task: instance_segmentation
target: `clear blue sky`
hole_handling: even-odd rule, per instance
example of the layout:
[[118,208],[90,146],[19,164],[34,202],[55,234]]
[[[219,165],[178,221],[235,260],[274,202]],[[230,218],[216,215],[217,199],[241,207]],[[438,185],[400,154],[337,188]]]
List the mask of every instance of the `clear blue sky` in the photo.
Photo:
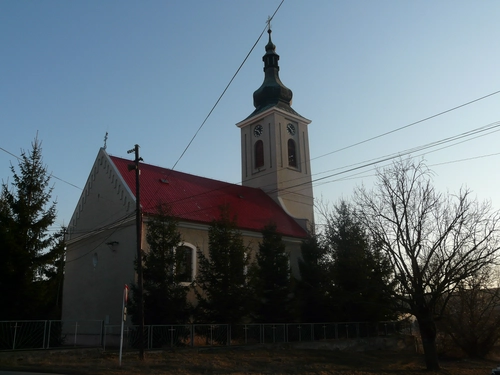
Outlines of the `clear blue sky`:
[[[36,133],[43,142],[44,161],[52,175],[82,188],[108,131],[107,152],[127,158],[127,151],[139,143],[144,161],[171,169],[264,28],[266,20],[276,9],[282,0],[146,1],[111,0],[59,1],[4,0],[0,2],[0,178],[5,182],[11,175],[9,167],[22,150],[29,150]],[[344,171],[345,167],[448,138],[500,121],[500,93],[427,121],[341,151],[335,151],[404,126],[500,90],[499,0],[381,1],[285,0],[272,22],[273,39],[280,57],[280,79],[294,92],[293,109],[313,122],[309,126],[313,179]],[[252,93],[262,84],[265,34],[180,162],[175,169],[237,184],[241,181],[240,134],[235,124],[253,112]],[[500,133],[491,131],[487,136],[464,138],[465,142],[436,151],[423,155],[435,173],[435,183],[439,190],[454,192],[466,185],[482,200],[489,199],[500,209],[499,155],[480,157],[500,153]],[[373,185],[373,169],[369,168],[324,179],[315,184],[315,198],[333,202],[350,197],[356,184]],[[57,226],[68,223],[82,191],[55,178],[54,196],[58,203]]]

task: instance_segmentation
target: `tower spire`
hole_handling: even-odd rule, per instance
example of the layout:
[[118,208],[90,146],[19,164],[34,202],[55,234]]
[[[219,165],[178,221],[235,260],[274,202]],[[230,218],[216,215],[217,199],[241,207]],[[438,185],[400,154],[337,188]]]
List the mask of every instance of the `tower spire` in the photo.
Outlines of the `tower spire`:
[[282,83],[279,77],[279,67],[278,63],[279,59],[279,55],[275,51],[277,47],[273,44],[271,34],[272,34],[271,25],[271,18],[268,18],[268,30],[269,40],[265,48],[266,52],[263,57],[265,77],[261,87],[255,91],[253,95],[255,109],[254,114],[273,106],[285,107],[284,109],[290,110],[293,92]]

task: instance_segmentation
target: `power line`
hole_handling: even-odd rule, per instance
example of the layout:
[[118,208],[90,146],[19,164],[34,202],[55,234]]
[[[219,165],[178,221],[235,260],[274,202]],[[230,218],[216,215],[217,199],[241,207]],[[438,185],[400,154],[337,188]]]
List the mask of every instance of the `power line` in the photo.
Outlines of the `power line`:
[[[473,135],[494,129],[498,129],[492,132],[481,135],[484,136],[498,131],[499,126],[500,128],[500,122],[495,122],[449,137],[444,138],[440,140],[431,142],[423,145],[418,146],[402,151],[387,155],[377,158],[369,159],[369,160],[352,164],[317,173],[314,175],[319,175],[337,170],[346,168],[366,163],[380,158],[384,158],[391,155],[395,155],[397,156],[414,152],[418,152],[424,149],[430,148],[436,146]],[[465,140],[468,141],[477,138],[476,137]],[[441,150],[441,148],[437,150]]]
[[73,262],[82,258],[94,251],[108,240],[119,228],[116,228],[116,229],[102,240],[99,244],[92,248],[88,251],[81,255],[73,259],[65,261],[66,264],[69,263]]
[[[498,129],[480,136],[487,135],[500,130],[500,122],[495,122],[466,132],[426,144],[408,149],[399,152],[368,160],[368,161],[356,163],[343,167],[336,168],[331,171],[352,167],[350,169],[331,174],[327,176],[314,179],[311,181],[312,183],[359,169],[365,168],[372,165],[390,160],[416,152],[417,152],[443,144],[467,137],[476,134],[494,129]],[[302,182],[283,189],[274,189],[267,193],[275,193],[279,191],[281,192],[295,188],[308,183],[309,182]],[[329,171],[314,174],[315,176],[329,172]],[[297,180],[303,179],[301,177],[294,179]],[[476,138],[476,137],[466,140],[467,141]],[[461,141],[455,144],[463,143]],[[292,182],[293,180],[287,180]]]
[[500,151],[499,153],[495,153],[491,154],[477,156],[463,159],[454,160],[446,162],[438,163],[430,165],[429,166],[429,167],[438,166],[442,165],[449,164],[466,161],[478,159],[483,158],[500,155]]
[[[267,24],[261,33],[252,47],[230,80],[212,108],[199,127],[178,159],[170,170],[174,170],[179,161],[180,161],[196,137],[199,132],[205,124],[208,119],[220,101],[247,60],[250,55],[253,51],[260,40],[262,36],[268,27]],[[280,8],[284,1],[282,0],[273,14],[268,20],[269,23],[274,17]]]
[[[312,182],[317,186],[317,181],[329,178],[355,170],[386,161],[404,155],[417,151],[464,137],[499,126],[496,122],[455,136],[446,138],[423,146],[418,147],[377,159],[371,159],[367,162],[356,163],[349,166],[336,168],[335,170],[357,165],[362,164],[360,167],[348,169],[348,170],[313,180]],[[319,156],[309,160],[314,160],[367,142],[418,124],[428,120],[442,115],[500,93],[500,90],[484,96],[420,120],[368,139]],[[243,62],[240,66],[228,85],[200,127],[190,143],[193,141],[197,134],[208,118],[245,62],[256,45],[267,27],[266,26],[254,45]],[[63,179],[51,174],[52,177],[78,189],[83,190],[83,189]],[[14,157],[20,161],[21,158],[5,149],[0,147],[1,150]],[[192,196],[188,198],[184,198],[171,203],[175,203],[187,199],[191,199],[197,196]],[[283,0],[278,7],[273,15],[274,16],[280,7],[284,0]],[[317,175],[326,173],[330,171],[325,171],[314,174]],[[291,188],[300,186],[300,184],[291,187]],[[176,163],[176,165],[182,156],[182,154]],[[189,146],[188,144],[183,155]]]
[[[52,174],[50,174],[49,177],[52,178],[56,179],[60,181],[76,188],[80,190],[84,190],[83,189],[73,184],[58,177]],[[22,158],[1,147],[0,146],[0,150],[14,157],[21,162]]]
[[[314,174],[316,176],[326,173],[347,168],[350,169],[331,174],[327,176],[314,179],[311,181],[316,187],[320,181],[374,165],[395,159],[396,158],[425,150],[434,147],[471,136],[477,134],[492,130],[494,131],[480,135],[484,136],[500,130],[500,122],[495,122],[490,124],[481,126],[477,128],[432,142],[426,144],[376,158],[370,159],[366,161],[353,164]],[[216,191],[221,191],[225,189],[237,184],[227,182],[224,186],[197,194],[171,201],[170,204],[176,204],[188,200]],[[278,192],[285,192],[290,189],[294,189],[308,183],[304,182],[282,189],[275,189],[268,192],[268,194]],[[433,152],[446,148],[477,138],[475,137],[432,151]],[[303,179],[303,177],[287,180],[287,182]],[[202,211],[209,208],[192,211],[191,213]],[[323,184],[339,181],[339,180],[320,183]],[[364,173],[367,171],[363,171],[359,173]]]
[[171,171],[175,170],[176,166],[185,154],[211,115],[219,103],[242,68],[257,45],[268,26],[280,8],[284,1],[282,0],[271,17],[270,16],[266,22],[268,24],[266,25],[254,44],[249,51],[223,91],[220,95],[211,109],[187,145],[177,160],[174,164],[166,178],[168,178],[171,172]]
[[460,105],[425,118],[415,122],[409,124],[378,135],[359,142],[350,145],[333,151],[316,157],[310,160],[314,160],[320,158],[342,151],[365,143],[396,132],[437,117],[455,110],[466,106],[484,99],[500,93],[500,90],[481,97]]
[[134,213],[126,215],[119,219],[113,222],[101,227],[95,228],[91,230],[87,231],[79,231],[75,232],[70,230],[69,235],[80,234],[80,235],[70,239],[65,242],[68,244],[75,243],[91,236],[95,234],[101,233],[114,228],[119,228],[126,224],[129,225],[128,223],[132,221],[132,219],[135,215],[135,211]]
[[[362,163],[352,164],[355,165],[359,165],[346,170],[331,174],[330,175],[314,179],[311,182],[313,183],[339,175],[361,169],[397,158],[403,156],[411,154],[411,153],[420,151],[459,139],[482,132],[500,127],[500,122],[497,122],[480,127],[464,133],[427,144],[409,149],[398,153],[388,155]],[[286,191],[306,184],[310,182],[302,182],[284,189],[278,189],[272,190],[268,193],[275,193],[279,191]],[[471,140],[469,139],[453,144],[456,145]],[[493,133],[491,132],[480,136],[484,136]],[[437,149],[431,152],[439,151]],[[451,147],[450,145],[443,148]],[[495,132],[500,130],[500,129],[493,131]],[[472,138],[473,140],[479,136]]]
[[[446,110],[404,126],[400,127],[373,137],[356,143],[313,158],[308,160],[311,161],[336,153],[365,143],[378,138],[391,134],[404,129],[426,121],[440,116],[471,104],[500,93],[500,89],[499,91],[494,92],[475,99],[463,104],[454,107],[450,109]],[[247,182],[259,178],[275,173],[274,171],[258,174],[260,175],[246,180]],[[323,171],[325,172],[315,173],[315,175],[326,173],[329,171]],[[299,164],[303,165],[308,162],[305,160]],[[233,184],[240,184],[243,182],[241,180]],[[342,169],[347,167],[339,167],[338,169]],[[365,162],[357,163],[352,165],[360,164]],[[472,129],[471,132],[472,132],[478,129]],[[461,134],[467,134],[467,132]],[[282,167],[282,169],[286,167]],[[303,177],[299,177],[299,179]]]

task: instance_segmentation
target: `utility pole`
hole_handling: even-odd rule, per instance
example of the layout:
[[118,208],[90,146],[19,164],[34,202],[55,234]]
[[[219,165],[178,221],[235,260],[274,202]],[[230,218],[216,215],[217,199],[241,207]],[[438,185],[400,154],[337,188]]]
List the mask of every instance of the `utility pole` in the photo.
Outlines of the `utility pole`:
[[138,286],[138,299],[139,337],[139,359],[144,361],[144,314],[143,281],[142,258],[142,251],[141,247],[142,235],[142,217],[140,197],[140,175],[139,162],[144,160],[139,157],[139,145],[136,144],[134,148],[126,152],[129,153],[135,153],[135,158],[134,163],[128,166],[129,171],[135,170],[136,178],[136,239]]

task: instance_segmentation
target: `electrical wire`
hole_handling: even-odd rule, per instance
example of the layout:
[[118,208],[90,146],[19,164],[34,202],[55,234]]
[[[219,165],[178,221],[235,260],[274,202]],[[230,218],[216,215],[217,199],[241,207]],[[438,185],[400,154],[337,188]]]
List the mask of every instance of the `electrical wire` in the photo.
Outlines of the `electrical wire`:
[[469,105],[500,93],[500,90],[497,91],[465,103],[444,111],[438,113],[420,120],[398,128],[392,130],[378,135],[356,143],[350,145],[333,151],[316,157],[310,160],[314,160],[320,158],[342,151],[365,143],[399,131],[429,120],[440,116],[458,109]]
[[[99,247],[113,235],[119,228],[116,228],[113,232],[106,237],[96,246],[90,249],[90,250],[83,254],[75,258],[68,261],[67,259],[65,262],[65,264],[71,263],[80,259],[86,256],[97,249]],[[67,250],[66,253],[68,252]]]
[[[52,178],[56,179],[67,184],[80,190],[84,190],[83,189],[73,184],[58,177],[52,174],[50,174],[49,177]],[[18,160],[22,160],[22,158],[5,149],[1,147],[0,146],[0,150],[14,157]]]
[[[262,36],[268,27],[267,25],[260,34],[255,42],[230,80],[203,121],[183,151],[166,176],[166,180],[174,170],[176,166],[183,157],[207,121],[223,97],[238,74],[259,42]],[[277,13],[284,1],[282,0],[272,15],[267,22],[269,26],[272,20]],[[152,202],[148,202],[149,205]],[[155,193],[153,196],[157,195]]]
[[[449,142],[482,132],[500,127],[500,122],[496,122],[491,124],[474,129],[470,131],[427,144],[396,153],[388,155],[375,159],[371,159],[370,161],[363,163],[357,163],[352,165],[357,165],[359,166],[354,166],[346,170],[335,173],[322,177],[311,180],[313,184],[319,181],[357,170],[388,161],[416,152]],[[268,192],[270,194],[286,191],[310,183],[306,182],[299,183],[284,189],[276,189]],[[479,136],[454,144],[455,145],[477,138]],[[480,136],[485,136],[500,130],[499,129]],[[445,148],[452,147],[450,146],[446,146]]]
[[[267,25],[263,30],[250,50],[226,86],[222,93],[217,100],[191,139],[186,147],[172,167],[171,170],[174,170],[176,166],[181,159],[189,148],[201,129],[202,129],[208,119],[209,118],[228,89],[253,51],[260,40],[262,36],[268,27]],[[284,1],[282,0],[273,14],[268,20],[269,23],[274,17],[280,8]]]

